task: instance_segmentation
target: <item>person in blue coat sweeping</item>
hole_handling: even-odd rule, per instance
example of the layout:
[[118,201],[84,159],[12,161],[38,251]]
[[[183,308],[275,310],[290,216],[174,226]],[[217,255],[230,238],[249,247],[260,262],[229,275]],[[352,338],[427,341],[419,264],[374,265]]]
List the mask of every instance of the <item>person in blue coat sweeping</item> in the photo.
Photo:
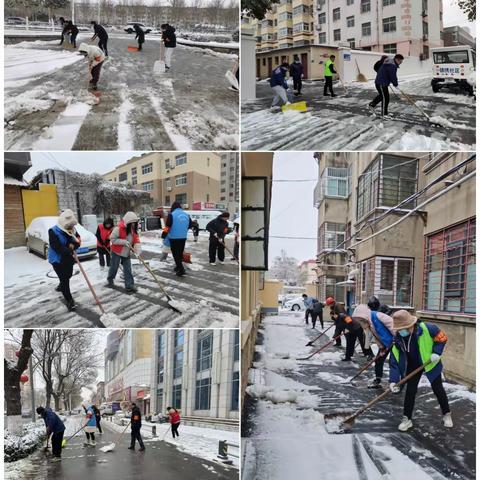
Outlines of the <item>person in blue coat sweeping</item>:
[[413,427],[412,417],[418,385],[423,374],[427,376],[441,409],[443,425],[447,428],[452,428],[453,424],[448,399],[443,384],[441,375],[443,367],[441,357],[448,339],[444,332],[435,325],[420,321],[405,310],[399,310],[393,314],[394,328],[395,332],[394,343],[390,357],[390,388],[393,393],[400,393],[400,388],[395,384],[423,364],[430,362],[425,368],[406,383],[403,417],[398,429],[403,432],[407,431]]

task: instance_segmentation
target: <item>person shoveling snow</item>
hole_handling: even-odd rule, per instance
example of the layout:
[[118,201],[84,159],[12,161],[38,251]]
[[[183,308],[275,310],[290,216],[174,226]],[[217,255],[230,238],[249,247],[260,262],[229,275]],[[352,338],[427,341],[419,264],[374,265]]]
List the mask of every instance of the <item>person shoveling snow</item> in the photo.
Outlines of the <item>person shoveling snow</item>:
[[46,429],[47,445],[44,450],[48,450],[48,442],[51,436],[51,442],[53,458],[52,461],[61,461],[62,446],[65,426],[60,417],[49,408],[39,407],[35,411],[41,416],[45,423]]
[[98,89],[97,85],[99,81],[100,77],[101,69],[105,60],[105,53],[99,47],[82,43],[79,48],[79,52],[87,58],[89,62],[89,74],[90,78],[89,83],[89,88],[95,91]]

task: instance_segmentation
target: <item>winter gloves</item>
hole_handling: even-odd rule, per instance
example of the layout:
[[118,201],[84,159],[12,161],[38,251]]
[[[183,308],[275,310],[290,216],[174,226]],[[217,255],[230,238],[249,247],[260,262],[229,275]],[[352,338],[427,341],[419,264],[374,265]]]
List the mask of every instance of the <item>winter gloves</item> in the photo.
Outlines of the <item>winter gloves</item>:
[[432,363],[436,363],[440,361],[441,357],[441,356],[433,352],[430,358],[430,362]]
[[389,387],[391,392],[395,394],[399,393],[400,391],[400,387],[398,387],[396,383],[390,383]]

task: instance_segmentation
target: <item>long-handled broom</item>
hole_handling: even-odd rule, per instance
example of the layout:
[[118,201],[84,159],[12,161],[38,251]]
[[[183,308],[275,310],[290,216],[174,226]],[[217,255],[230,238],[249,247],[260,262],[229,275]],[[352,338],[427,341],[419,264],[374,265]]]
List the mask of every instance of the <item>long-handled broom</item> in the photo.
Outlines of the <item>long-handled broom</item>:
[[327,331],[331,329],[335,324],[333,322],[332,325],[326,329],[322,332],[316,337],[312,340],[307,343],[306,346],[314,346],[314,343],[324,335],[325,335]]
[[106,313],[89,279],[78,258],[77,254],[73,251],[73,257],[79,268],[81,272],[84,277],[87,284],[94,298],[96,303],[100,310],[103,316]]
[[339,338],[340,338],[343,333],[342,331],[340,334],[332,338],[329,342],[324,345],[319,349],[313,352],[313,353],[306,357],[302,358],[298,358],[295,360],[307,360],[311,358],[318,353],[319,353],[330,346]]
[[82,430],[85,428],[85,425],[82,425],[80,429],[77,430],[74,434],[67,438],[62,440],[62,448],[64,448],[69,441],[74,437]]
[[391,346],[386,349],[384,349],[380,350],[378,354],[372,359],[363,366],[352,378],[347,381],[351,383],[357,378],[365,371],[374,363],[380,358],[387,355],[390,351],[392,347],[393,346]]
[[228,253],[232,256],[237,263],[238,265],[239,261],[238,258],[234,255],[232,251],[227,247],[225,242],[222,239],[218,238],[219,243],[223,246]]
[[105,453],[112,451],[113,451],[116,446],[116,445],[123,437],[127,429],[130,425],[131,424],[131,420],[130,420],[123,431],[116,437],[114,442],[99,449],[99,450]]

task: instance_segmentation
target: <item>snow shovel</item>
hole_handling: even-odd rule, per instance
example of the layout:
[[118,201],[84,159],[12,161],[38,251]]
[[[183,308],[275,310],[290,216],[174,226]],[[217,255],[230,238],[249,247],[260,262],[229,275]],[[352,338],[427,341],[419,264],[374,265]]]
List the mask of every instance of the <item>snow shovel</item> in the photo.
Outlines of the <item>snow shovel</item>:
[[218,238],[220,244],[221,243],[227,252],[234,258],[237,263],[238,264],[239,264],[239,260],[238,259],[233,253],[226,245],[225,242],[219,239]]
[[436,122],[432,121],[430,117],[423,109],[419,107],[413,99],[399,88],[397,87],[398,90],[401,94],[407,101],[409,103],[419,111],[422,115],[423,116],[425,116],[428,121],[433,125],[438,127],[442,127],[442,125]]
[[88,278],[86,273],[78,258],[77,254],[73,251],[73,256],[79,268],[82,273],[91,292],[103,316],[106,313],[99,299],[96,294],[95,290],[94,290],[92,285]]
[[123,431],[117,436],[114,442],[99,449],[103,452],[106,453],[112,451],[113,451],[116,446],[117,443],[121,440],[127,429],[130,425],[131,424],[131,420],[130,420]]
[[352,383],[356,378],[357,378],[382,356],[387,356],[390,351],[392,347],[393,346],[391,346],[386,349],[380,351],[375,357],[364,365],[348,382]]
[[69,441],[74,437],[82,430],[83,430],[85,426],[84,425],[79,429],[72,435],[66,439],[63,439],[62,442],[62,448],[64,448]]
[[305,345],[308,346],[314,346],[314,343],[320,338],[330,329],[336,324],[332,323],[333,324],[322,332],[316,338],[311,341],[310,341]]
[[368,81],[365,75],[361,73],[358,63],[357,59],[355,59],[355,62],[357,67],[358,73],[357,77],[357,81],[362,82],[366,82]]
[[167,292],[163,286],[158,279],[158,278],[152,270],[140,255],[137,255],[133,248],[131,246],[130,249],[134,256],[143,264],[146,269],[152,276],[156,282],[160,289],[167,299],[168,300],[168,304],[172,310],[176,311],[176,312],[181,314],[182,312],[173,305],[172,302],[174,301],[170,295]]
[[283,112],[291,110],[303,112],[307,112],[307,106],[306,101],[299,101],[301,102],[297,102],[283,105],[281,108]]
[[343,333],[342,331],[340,334],[334,337],[326,344],[319,349],[313,352],[313,353],[306,357],[302,358],[297,358],[296,360],[300,361],[304,360],[308,360],[316,354],[319,353],[330,346],[339,338],[340,338]]
[[130,52],[138,52],[138,47],[132,45],[128,45],[127,50]]
[[237,79],[231,70],[228,70],[225,75],[232,88],[238,91],[239,89],[239,83]]
[[[352,414],[351,412],[344,412],[325,414],[324,417],[326,425],[331,424],[332,428],[328,429],[330,433],[343,433],[353,428],[356,418],[374,405],[388,396],[391,392],[390,387],[387,390],[360,408]],[[395,384],[396,386],[400,386],[404,384],[424,369],[430,362],[429,360]],[[343,421],[342,417],[346,417]]]

